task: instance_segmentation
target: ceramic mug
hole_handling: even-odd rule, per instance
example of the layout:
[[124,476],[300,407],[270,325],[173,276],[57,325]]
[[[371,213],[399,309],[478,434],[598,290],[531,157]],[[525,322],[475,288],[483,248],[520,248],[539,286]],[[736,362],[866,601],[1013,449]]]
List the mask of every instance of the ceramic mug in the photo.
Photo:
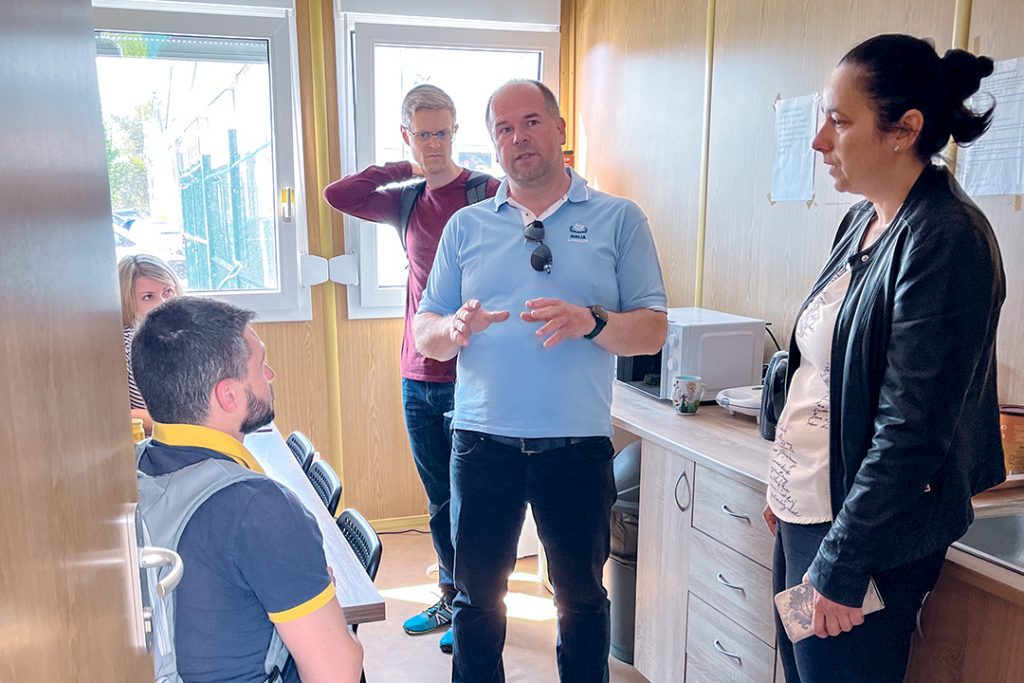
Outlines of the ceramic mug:
[[672,401],[676,411],[683,415],[691,415],[696,413],[698,409],[706,388],[699,376],[685,375],[679,375],[673,379]]

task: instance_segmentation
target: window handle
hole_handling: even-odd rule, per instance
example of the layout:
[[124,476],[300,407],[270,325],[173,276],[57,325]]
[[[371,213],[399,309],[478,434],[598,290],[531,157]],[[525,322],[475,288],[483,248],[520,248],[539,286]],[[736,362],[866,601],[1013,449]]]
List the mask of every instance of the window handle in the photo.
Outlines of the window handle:
[[282,220],[285,222],[292,222],[294,211],[294,187],[286,187],[281,189],[280,193],[281,213]]
[[744,520],[749,523],[750,519],[749,515],[740,513],[733,512],[726,504],[722,504],[721,508],[723,512],[735,518]]

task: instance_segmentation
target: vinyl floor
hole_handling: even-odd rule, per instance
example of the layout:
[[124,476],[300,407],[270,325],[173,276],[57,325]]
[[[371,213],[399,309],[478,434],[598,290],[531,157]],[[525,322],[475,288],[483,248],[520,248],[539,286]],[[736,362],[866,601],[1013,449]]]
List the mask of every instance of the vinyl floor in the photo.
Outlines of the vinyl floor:
[[[404,620],[436,601],[436,574],[428,575],[427,568],[436,561],[429,534],[382,534],[384,549],[376,584],[386,601],[387,621],[363,624],[357,632],[364,649],[365,672],[368,683],[448,683],[451,675],[451,657],[441,652],[438,646],[441,632],[414,637],[406,635],[400,626]],[[507,636],[504,654],[506,683],[558,683],[555,655],[556,626],[554,605],[550,594],[538,580],[536,556],[520,559],[509,583]],[[610,657],[610,683],[646,683],[645,678],[628,665]]]

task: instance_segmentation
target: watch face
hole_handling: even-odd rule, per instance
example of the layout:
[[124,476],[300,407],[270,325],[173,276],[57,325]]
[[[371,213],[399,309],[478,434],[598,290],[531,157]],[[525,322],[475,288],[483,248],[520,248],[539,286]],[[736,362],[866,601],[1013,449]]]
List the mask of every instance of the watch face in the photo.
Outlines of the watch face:
[[603,306],[599,305],[593,305],[591,308],[592,313],[595,318],[600,320],[603,322],[607,322],[608,316],[608,312]]

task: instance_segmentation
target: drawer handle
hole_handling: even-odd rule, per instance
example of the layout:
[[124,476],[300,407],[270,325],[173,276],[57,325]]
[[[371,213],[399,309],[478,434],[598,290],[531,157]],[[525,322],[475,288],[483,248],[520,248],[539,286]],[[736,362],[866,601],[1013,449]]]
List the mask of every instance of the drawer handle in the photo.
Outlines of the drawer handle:
[[684,505],[680,502],[678,492],[679,494],[679,486],[681,482],[686,482],[686,490],[688,495],[688,499],[690,498],[689,493],[689,486],[688,477],[686,469],[683,470],[676,482],[674,490],[674,494],[675,502],[680,511],[684,512],[687,511],[690,505],[690,500]]
[[717,581],[723,585],[727,587],[738,591],[745,594],[745,589],[741,586],[729,582],[720,571],[716,576]]
[[740,519],[750,523],[750,519],[749,515],[740,513],[733,512],[726,504],[722,504],[721,510],[727,514],[735,518]]
[[738,655],[729,651],[721,644],[720,640],[714,639],[714,645],[715,649],[720,653],[737,661],[737,663],[742,663],[742,658]]

